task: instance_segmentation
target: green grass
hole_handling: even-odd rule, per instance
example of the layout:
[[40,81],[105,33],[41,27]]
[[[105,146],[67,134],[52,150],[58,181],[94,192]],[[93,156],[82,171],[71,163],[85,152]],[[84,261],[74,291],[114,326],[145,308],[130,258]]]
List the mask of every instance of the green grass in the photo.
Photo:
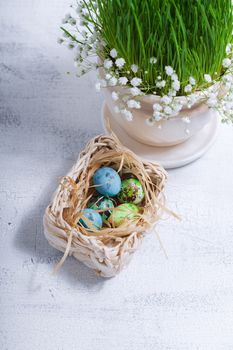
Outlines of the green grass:
[[[168,65],[172,66],[178,75],[182,88],[179,94],[183,94],[183,88],[188,82],[189,77],[193,76],[197,82],[197,88],[201,88],[205,85],[203,76],[206,72],[218,80],[222,73],[222,60],[226,56],[225,49],[227,44],[232,42],[232,9],[231,0],[100,0],[92,1],[85,5],[95,11],[97,18],[89,17],[89,21],[93,21],[107,44],[107,52],[114,47],[118,51],[118,56],[125,59],[128,67],[132,64],[136,64],[141,68],[137,75],[143,79],[145,92],[149,93],[155,90],[155,79],[159,74],[166,79],[164,67]],[[150,57],[157,57],[158,63],[152,66],[149,61]],[[97,3],[98,11],[95,10],[94,3]],[[105,59],[106,53],[99,53]]]

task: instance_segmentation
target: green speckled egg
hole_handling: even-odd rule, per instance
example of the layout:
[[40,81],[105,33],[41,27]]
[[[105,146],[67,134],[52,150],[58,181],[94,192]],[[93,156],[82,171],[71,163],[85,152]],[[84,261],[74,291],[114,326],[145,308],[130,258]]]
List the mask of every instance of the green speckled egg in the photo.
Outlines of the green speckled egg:
[[111,215],[108,220],[112,225],[113,227],[117,227],[121,225],[123,223],[127,221],[131,220],[136,216],[139,211],[139,209],[135,204],[129,203],[125,203],[120,205],[113,210]]
[[111,212],[113,211],[109,210],[115,207],[113,200],[109,199],[111,198],[102,197],[98,197],[92,199],[89,204],[88,207],[95,210],[104,210],[104,212],[99,212],[103,220],[104,221],[108,219],[111,214]]
[[118,195],[118,199],[121,203],[125,203],[130,202],[130,203],[139,204],[144,198],[144,191],[142,185],[138,179],[134,178],[130,178],[122,181],[120,193]]

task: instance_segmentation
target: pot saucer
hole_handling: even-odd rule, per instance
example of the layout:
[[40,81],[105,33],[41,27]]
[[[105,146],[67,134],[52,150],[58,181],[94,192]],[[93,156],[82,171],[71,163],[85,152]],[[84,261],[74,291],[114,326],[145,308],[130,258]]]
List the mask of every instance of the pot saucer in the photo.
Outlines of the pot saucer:
[[102,107],[102,121],[105,132],[109,134],[112,130],[123,145],[130,149],[142,159],[147,161],[159,163],[166,169],[178,168],[188,164],[200,158],[213,144],[216,138],[218,131],[219,119],[217,115],[213,115],[212,121],[208,124],[197,134],[193,136],[185,142],[175,146],[165,147],[160,147],[150,146],[139,142],[128,135],[115,120],[112,116],[110,111],[105,102]]

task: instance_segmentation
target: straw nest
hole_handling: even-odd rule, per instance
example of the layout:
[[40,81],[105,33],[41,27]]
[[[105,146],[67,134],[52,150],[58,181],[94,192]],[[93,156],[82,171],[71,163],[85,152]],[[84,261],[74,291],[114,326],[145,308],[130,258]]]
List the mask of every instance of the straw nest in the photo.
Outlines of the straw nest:
[[[47,208],[44,217],[44,229],[46,238],[52,246],[65,253],[56,267],[57,270],[64,262],[68,255],[72,255],[94,270],[103,277],[110,277],[114,276],[121,271],[123,267],[127,265],[134,252],[138,247],[142,240],[144,233],[152,229],[163,213],[165,201],[163,191],[166,179],[166,174],[163,168],[158,164],[147,162],[140,159],[131,151],[123,146],[114,135],[109,136],[101,135],[92,139],[81,153],[78,160],[67,175],[61,179],[60,183],[54,195],[51,203]],[[92,183],[92,177],[95,171],[102,166],[109,166],[118,171],[120,176],[134,175],[140,181],[144,188],[145,196],[144,200],[136,217],[129,221],[123,222],[119,227],[115,228],[110,225],[99,230],[89,230],[77,224],[82,215],[82,210],[86,207],[88,202],[94,193],[95,189]]]

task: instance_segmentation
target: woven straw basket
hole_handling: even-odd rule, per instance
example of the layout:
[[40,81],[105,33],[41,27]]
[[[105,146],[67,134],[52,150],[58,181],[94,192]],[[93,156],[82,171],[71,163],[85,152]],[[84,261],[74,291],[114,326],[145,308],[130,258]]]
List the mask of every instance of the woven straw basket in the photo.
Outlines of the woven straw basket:
[[[50,204],[47,208],[44,217],[44,231],[47,239],[52,246],[65,253],[56,267],[58,269],[64,262],[68,255],[72,255],[89,267],[93,269],[100,275],[104,277],[110,277],[114,276],[122,270],[129,262],[134,252],[139,246],[146,231],[151,230],[159,219],[164,211],[164,198],[163,191],[166,178],[166,174],[164,170],[160,165],[144,161],[140,159],[131,151],[123,146],[113,134],[111,136],[101,135],[92,139],[81,153],[77,162],[66,176],[62,178]],[[109,226],[92,232],[76,224],[82,216],[82,211],[87,205],[95,190],[92,184],[92,177],[94,172],[103,165],[111,167],[118,171],[121,177],[130,174],[138,178],[144,187],[145,197],[140,213],[132,220],[124,223],[117,228]]]

